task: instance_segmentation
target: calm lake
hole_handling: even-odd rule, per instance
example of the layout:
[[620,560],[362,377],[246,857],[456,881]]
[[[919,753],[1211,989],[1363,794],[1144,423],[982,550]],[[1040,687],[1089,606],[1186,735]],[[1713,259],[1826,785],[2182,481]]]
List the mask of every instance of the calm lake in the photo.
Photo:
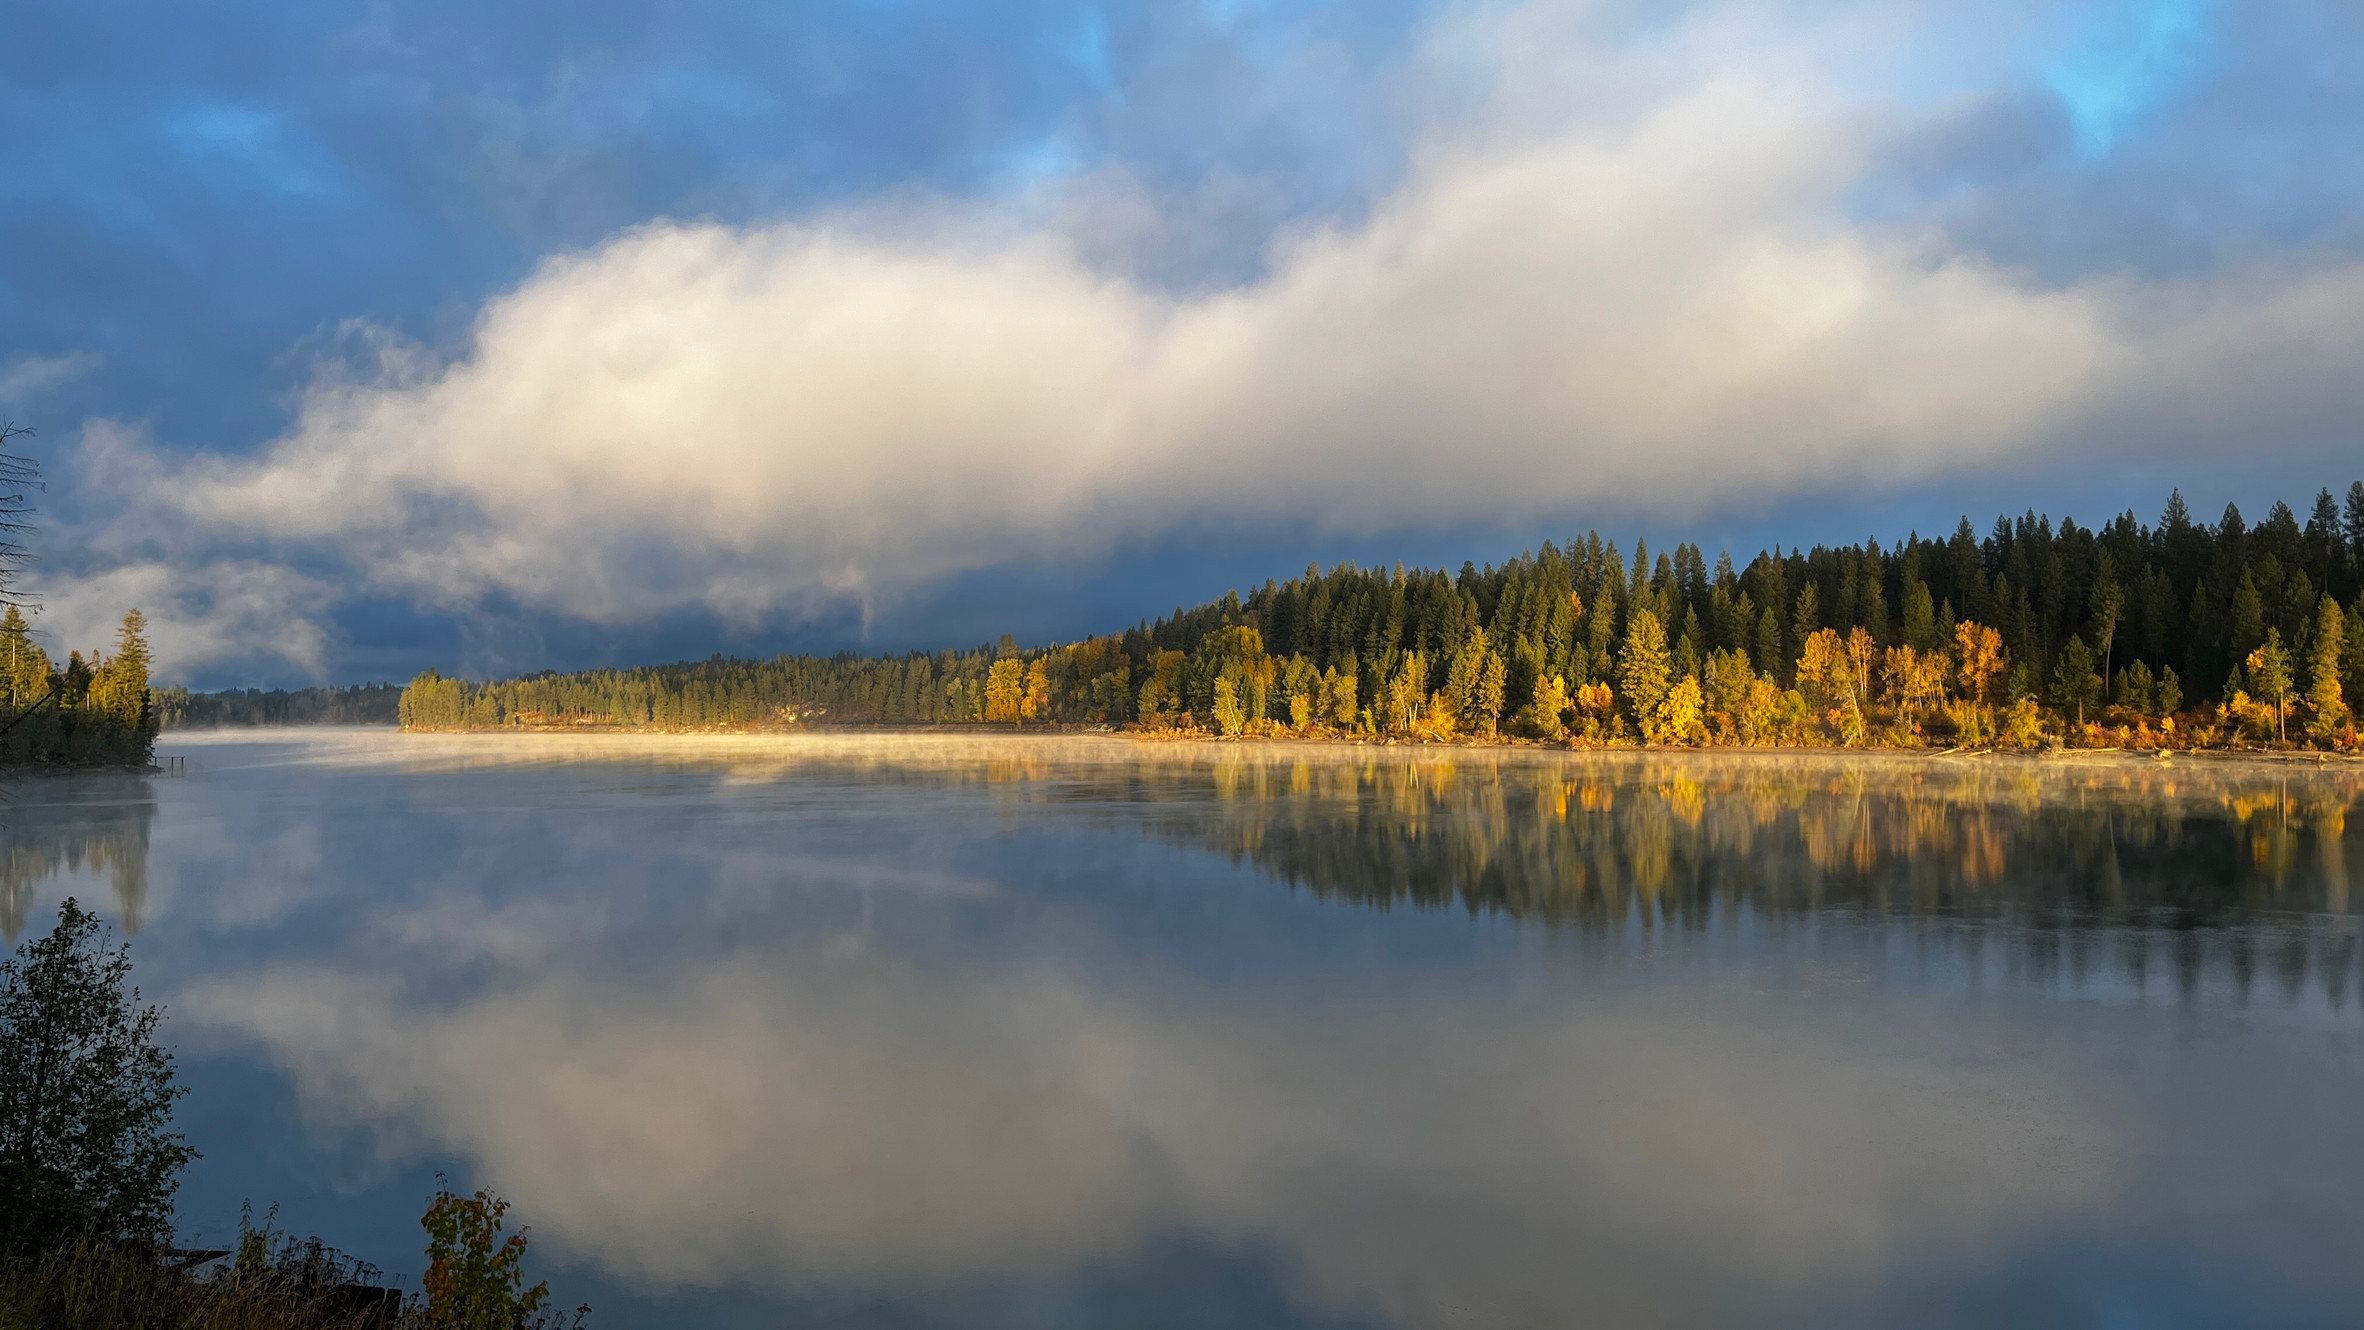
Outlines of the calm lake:
[[438,1171],[504,1192],[533,1231],[532,1270],[605,1327],[2331,1326],[2364,1317],[2364,979],[2350,858],[2364,874],[2364,768],[2194,762],[1649,756],[903,736],[851,739],[468,738],[325,731],[165,738],[188,776],[24,781],[7,790],[0,926],[18,941],[75,893],[132,932],[137,975],[182,1053],[194,1165],[179,1208],[186,1240],[219,1243],[246,1197],[417,1287],[420,1212]]

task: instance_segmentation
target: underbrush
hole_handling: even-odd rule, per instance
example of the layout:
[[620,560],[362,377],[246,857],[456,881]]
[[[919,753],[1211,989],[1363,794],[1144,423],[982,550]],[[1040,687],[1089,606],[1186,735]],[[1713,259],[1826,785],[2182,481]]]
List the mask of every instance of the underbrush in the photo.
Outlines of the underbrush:
[[0,1330],[403,1330],[425,1324],[412,1310],[334,1286],[309,1289],[278,1275],[201,1277],[168,1268],[146,1253],[85,1244],[39,1256],[0,1263]]

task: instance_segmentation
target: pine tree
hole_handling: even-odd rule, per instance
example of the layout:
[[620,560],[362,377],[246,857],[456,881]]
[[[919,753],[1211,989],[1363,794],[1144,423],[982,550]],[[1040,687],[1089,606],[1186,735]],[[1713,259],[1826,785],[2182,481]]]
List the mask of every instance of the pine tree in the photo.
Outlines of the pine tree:
[[2101,684],[2094,672],[2094,657],[2080,635],[2072,635],[2059,655],[2052,681],[2053,701],[2063,712],[2073,712],[2077,725],[2083,727],[2086,708],[2098,700]]
[[2364,593],[2360,593],[2344,614],[2341,646],[2340,669],[2344,697],[2364,698]]
[[2364,481],[2351,482],[2345,501],[2344,518],[2348,565],[2352,575],[2364,575]]
[[2251,573],[2245,568],[2231,600],[2231,630],[2227,645],[2236,659],[2244,658],[2264,641],[2267,630],[2262,599]]
[[1791,639],[1802,653],[1806,641],[1822,627],[1818,588],[1813,582],[1808,582],[1799,591],[1793,607],[1791,631]]
[[1476,726],[1477,720],[1479,686],[1488,654],[1484,630],[1478,629],[1472,631],[1450,661],[1445,690],[1453,706],[1465,725]]
[[1507,680],[1507,668],[1500,654],[1488,652],[1479,682],[1476,721],[1483,733],[1495,733],[1504,704]]
[[1656,709],[1669,690],[1671,668],[1663,626],[1654,612],[1644,609],[1633,612],[1619,662],[1619,682],[1630,712],[1647,737],[1654,727]]
[[1563,740],[1566,736],[1564,717],[1571,705],[1564,677],[1555,675],[1538,682],[1531,700],[1517,717],[1517,725],[1530,737],[1555,742]]
[[1903,636],[1905,644],[1920,652],[1935,650],[1943,643],[1937,634],[1935,610],[1927,583],[1915,578],[1905,588],[1903,618]]
[[1755,650],[1755,667],[1763,675],[1778,677],[1784,663],[1781,632],[1774,610],[1770,606],[1761,612],[1756,629]]
[[2247,680],[2259,699],[2269,703],[2274,709],[2277,739],[2286,739],[2286,710],[2292,684],[2289,656],[2278,629],[2268,629],[2265,641],[2246,658]]
[[2321,600],[2310,655],[2310,683],[2307,698],[2311,714],[2310,728],[2319,738],[2329,740],[2347,713],[2340,677],[2345,633],[2345,616],[2335,600],[2325,595]]
[[2309,567],[2326,589],[2344,566],[2344,536],[2338,504],[2327,487],[2319,491],[2304,531]]
[[0,700],[12,714],[37,703],[47,694],[50,684],[51,666],[46,654],[30,638],[28,625],[17,605],[9,604],[0,613]]
[[2106,681],[2110,676],[2111,650],[2125,603],[2125,596],[2119,581],[2116,560],[2106,548],[2097,555],[2095,579],[2088,599],[2095,641],[2101,653],[2102,677]]

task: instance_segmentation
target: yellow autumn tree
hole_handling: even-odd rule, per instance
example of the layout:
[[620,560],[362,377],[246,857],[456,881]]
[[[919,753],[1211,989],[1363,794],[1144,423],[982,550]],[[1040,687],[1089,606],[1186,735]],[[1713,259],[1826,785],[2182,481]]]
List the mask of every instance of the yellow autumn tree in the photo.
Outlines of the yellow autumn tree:
[[1554,675],[1537,681],[1531,700],[1518,714],[1514,722],[1518,729],[1530,737],[1556,742],[1566,738],[1565,715],[1571,704],[1563,675]]
[[1016,724],[1021,718],[1021,707],[1024,696],[1024,667],[1016,657],[1008,657],[994,662],[990,668],[985,691],[985,721]]
[[1845,640],[1845,648],[1853,679],[1853,697],[1858,707],[1868,704],[1872,696],[1872,675],[1880,659],[1880,650],[1876,641],[1866,629],[1859,625],[1854,628]]
[[2007,660],[1998,631],[1969,620],[1957,623],[1955,638],[1955,657],[1961,689],[1967,700],[1981,709],[1988,704],[1988,693],[1993,683],[2007,668]]
[[1360,708],[1357,696],[1358,688],[1356,673],[1351,665],[1345,670],[1333,665],[1324,671],[1315,700],[1314,714],[1322,721],[1342,729],[1353,729]]
[[1221,733],[1227,736],[1239,734],[1246,724],[1247,715],[1238,698],[1236,686],[1231,676],[1217,678],[1214,688],[1213,717]]
[[1882,674],[1887,700],[1896,708],[1900,724],[1907,728],[1917,725],[1922,715],[1943,703],[1949,670],[1943,653],[1918,651],[1908,644],[1886,650]]
[[1606,737],[1614,719],[1615,694],[1607,682],[1594,682],[1580,686],[1575,697],[1575,703],[1582,717],[1582,734],[1587,740]]
[[1430,700],[1427,686],[1428,660],[1424,652],[1405,652],[1398,670],[1376,701],[1382,704],[1381,726],[1391,732],[1405,731],[1427,715]]
[[1653,738],[1660,743],[1703,744],[1706,739],[1702,691],[1696,676],[1685,675],[1670,688],[1653,713]]
[[2270,707],[2277,740],[2286,739],[2286,714],[2292,683],[2289,652],[2283,643],[2278,627],[2268,629],[2266,641],[2248,655],[2245,663],[2249,681],[2256,690],[2258,698]]
[[1019,702],[1019,715],[1021,720],[1033,720],[1046,716],[1050,707],[1050,687],[1045,659],[1037,657],[1026,673],[1024,690]]

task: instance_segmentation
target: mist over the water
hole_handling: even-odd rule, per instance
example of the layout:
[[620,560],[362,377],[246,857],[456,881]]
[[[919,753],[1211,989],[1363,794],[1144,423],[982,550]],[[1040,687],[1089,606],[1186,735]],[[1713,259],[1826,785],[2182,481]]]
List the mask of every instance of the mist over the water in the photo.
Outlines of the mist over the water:
[[[2082,1324],[2117,1306],[2152,1324],[2328,1324],[2363,1291],[2342,1259],[2359,1172],[2342,1108],[2364,1085],[2347,818],[2364,784],[2346,765],[1650,755],[951,737],[424,737],[349,732],[183,737],[194,775],[143,788],[46,781],[12,809],[11,925],[67,890],[139,912],[141,974],[194,1052],[195,1105],[223,1099],[183,1209],[201,1236],[224,1228],[256,1173],[290,1182],[295,1221],[413,1276],[410,1185],[439,1163],[517,1198],[544,1258],[614,1326],[841,1315],[844,1325],[1041,1325],[1045,1306],[1096,1323],[1403,1326],[1621,1324]],[[145,839],[144,879],[117,861]]]

